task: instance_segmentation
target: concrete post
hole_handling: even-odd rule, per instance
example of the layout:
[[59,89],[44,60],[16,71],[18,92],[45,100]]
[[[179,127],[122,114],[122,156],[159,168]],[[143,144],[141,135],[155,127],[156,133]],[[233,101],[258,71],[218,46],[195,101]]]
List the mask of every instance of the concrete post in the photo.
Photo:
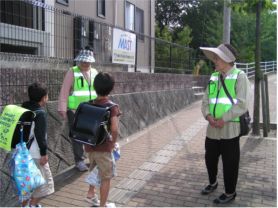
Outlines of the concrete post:
[[261,81],[261,86],[262,102],[262,107],[263,123],[263,137],[267,137],[268,135],[267,117],[267,111],[266,102],[266,98],[265,83],[263,78]]
[[266,109],[267,125],[267,130],[269,133],[270,129],[270,119],[269,104],[269,99],[268,84],[268,75],[266,74],[265,73],[263,77],[264,79],[265,86],[266,102]]

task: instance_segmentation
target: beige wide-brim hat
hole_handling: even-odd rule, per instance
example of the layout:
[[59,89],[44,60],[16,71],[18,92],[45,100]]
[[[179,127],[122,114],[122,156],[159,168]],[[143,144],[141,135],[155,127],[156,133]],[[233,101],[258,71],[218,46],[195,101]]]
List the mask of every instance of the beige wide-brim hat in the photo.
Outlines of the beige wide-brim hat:
[[91,63],[95,62],[95,60],[93,52],[89,50],[81,50],[78,55],[74,60],[75,61],[80,62],[84,62]]
[[215,54],[220,58],[225,61],[225,62],[230,63],[234,62],[236,59],[232,52],[223,44],[222,44],[217,47],[218,48],[210,47],[201,47],[199,48],[203,51],[207,58],[213,61],[214,56]]

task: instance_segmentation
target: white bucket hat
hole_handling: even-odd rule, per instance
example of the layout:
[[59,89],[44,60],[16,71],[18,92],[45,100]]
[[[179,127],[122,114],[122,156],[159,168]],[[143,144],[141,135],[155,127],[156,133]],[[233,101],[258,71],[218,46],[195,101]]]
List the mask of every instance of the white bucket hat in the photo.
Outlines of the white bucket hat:
[[75,61],[80,62],[84,62],[91,63],[95,62],[95,60],[93,52],[90,50],[83,49],[85,50],[81,50],[78,55],[74,60]]
[[224,44],[220,44],[217,48],[209,47],[201,47],[199,48],[203,51],[207,58],[213,61],[214,55],[216,54],[220,58],[226,62],[229,63],[235,62],[236,58],[230,50],[230,49],[225,46]]

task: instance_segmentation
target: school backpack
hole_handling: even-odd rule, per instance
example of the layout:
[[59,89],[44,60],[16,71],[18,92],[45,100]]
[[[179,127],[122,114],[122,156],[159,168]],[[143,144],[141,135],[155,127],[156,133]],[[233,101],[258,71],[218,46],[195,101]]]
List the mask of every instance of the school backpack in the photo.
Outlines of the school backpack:
[[109,131],[110,119],[111,107],[118,105],[110,101],[102,105],[93,104],[92,102],[84,102],[79,105],[75,113],[73,124],[70,130],[70,135],[75,141],[93,146],[99,145],[103,143],[107,139],[111,138]]

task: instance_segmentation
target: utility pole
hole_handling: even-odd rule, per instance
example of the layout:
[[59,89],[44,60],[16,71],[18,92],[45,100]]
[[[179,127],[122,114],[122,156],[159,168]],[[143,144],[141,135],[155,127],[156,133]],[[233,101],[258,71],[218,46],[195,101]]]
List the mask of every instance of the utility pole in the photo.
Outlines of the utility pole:
[[223,17],[223,43],[230,43],[230,34],[231,18],[231,7],[230,9],[231,0],[224,0],[224,4]]

